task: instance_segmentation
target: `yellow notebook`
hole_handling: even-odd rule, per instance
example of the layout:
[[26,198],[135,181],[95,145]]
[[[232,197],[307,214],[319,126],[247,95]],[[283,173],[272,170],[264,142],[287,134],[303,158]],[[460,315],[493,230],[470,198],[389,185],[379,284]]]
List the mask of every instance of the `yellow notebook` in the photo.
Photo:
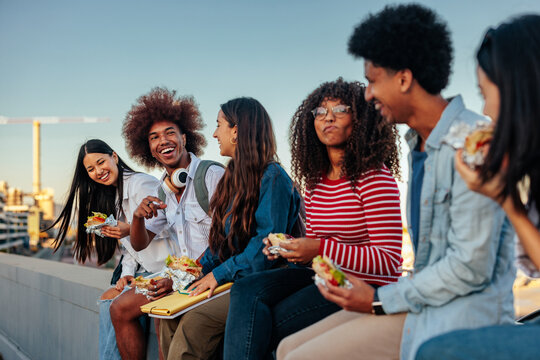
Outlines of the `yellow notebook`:
[[174,318],[194,308],[223,295],[229,292],[233,283],[229,282],[220,286],[215,289],[212,297],[207,299],[208,290],[196,296],[190,297],[189,295],[181,294],[177,292],[142,306],[141,307],[141,312],[148,313],[150,317],[164,318],[169,319]]

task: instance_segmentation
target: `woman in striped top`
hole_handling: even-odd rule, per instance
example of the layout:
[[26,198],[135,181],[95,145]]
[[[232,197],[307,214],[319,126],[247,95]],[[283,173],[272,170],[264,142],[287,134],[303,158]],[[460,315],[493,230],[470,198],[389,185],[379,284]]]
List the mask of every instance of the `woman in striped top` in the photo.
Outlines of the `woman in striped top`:
[[[362,279],[376,287],[396,281],[400,274],[402,229],[398,188],[393,176],[398,174],[397,130],[384,121],[372,105],[364,100],[364,86],[356,82],[346,82],[340,78],[333,82],[325,83],[308,96],[295,113],[290,130],[293,175],[305,193],[307,237],[292,240],[291,244],[280,245],[290,251],[279,254],[289,262],[287,267],[257,273],[236,282],[231,291],[230,304],[226,328],[224,355],[226,359],[258,359],[269,357],[281,339],[324,318],[340,309],[337,305],[324,299],[313,282],[313,271],[307,266],[316,255],[327,255],[349,275]],[[264,249],[270,261],[276,259]]]

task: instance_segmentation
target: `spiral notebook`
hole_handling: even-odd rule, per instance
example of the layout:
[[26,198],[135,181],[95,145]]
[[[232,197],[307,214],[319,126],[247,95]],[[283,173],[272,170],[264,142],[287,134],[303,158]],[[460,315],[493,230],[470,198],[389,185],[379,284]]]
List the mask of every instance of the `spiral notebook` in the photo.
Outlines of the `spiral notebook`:
[[230,292],[230,289],[233,283],[231,282],[222,285],[216,288],[211,298],[207,298],[208,290],[196,296],[191,297],[185,294],[181,294],[177,292],[142,306],[141,307],[141,311],[148,314],[149,316],[157,318],[171,319],[176,317],[207,302],[211,301]]

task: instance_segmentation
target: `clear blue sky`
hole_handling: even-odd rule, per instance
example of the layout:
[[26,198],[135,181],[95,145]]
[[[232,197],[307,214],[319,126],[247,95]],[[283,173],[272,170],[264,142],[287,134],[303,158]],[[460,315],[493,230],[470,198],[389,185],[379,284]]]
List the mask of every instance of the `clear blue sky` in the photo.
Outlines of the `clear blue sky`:
[[[100,138],[106,141],[130,164],[136,165],[127,157],[121,135],[121,125],[126,113],[137,98],[155,86],[165,86],[196,98],[207,126],[204,131],[209,144],[203,157],[220,160],[216,141],[211,136],[220,104],[237,96],[254,96],[266,107],[272,118],[278,142],[278,155],[287,169],[290,161],[287,136],[290,119],[296,108],[307,95],[322,82],[342,76],[347,80],[364,79],[362,62],[354,59],[347,52],[347,41],[354,27],[370,12],[376,12],[391,1],[297,1],[173,1],[33,0],[0,0],[0,115],[12,117],[47,116],[98,116],[112,119],[108,124],[42,125],[42,187],[54,188],[56,202],[62,202],[70,184],[78,148],[87,139]],[[449,96],[461,93],[470,109],[481,111],[481,101],[476,87],[474,53],[486,28],[517,14],[540,11],[540,2],[531,0],[459,1],[420,1],[436,10],[448,23],[453,35],[455,58],[450,84],[443,94]],[[27,192],[32,190],[32,125],[0,125],[0,179]]]

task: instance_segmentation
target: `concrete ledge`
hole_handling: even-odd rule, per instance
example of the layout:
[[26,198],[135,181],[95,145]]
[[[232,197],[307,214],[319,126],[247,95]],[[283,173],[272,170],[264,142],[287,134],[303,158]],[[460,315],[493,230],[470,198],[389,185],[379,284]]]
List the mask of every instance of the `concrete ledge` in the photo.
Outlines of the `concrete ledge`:
[[[98,330],[99,324],[97,300],[104,290],[108,288],[111,275],[110,271],[9,254],[0,253],[0,303],[2,307],[0,314],[0,352],[7,359],[98,359]],[[149,346],[149,358],[157,358],[157,342],[153,328]]]

